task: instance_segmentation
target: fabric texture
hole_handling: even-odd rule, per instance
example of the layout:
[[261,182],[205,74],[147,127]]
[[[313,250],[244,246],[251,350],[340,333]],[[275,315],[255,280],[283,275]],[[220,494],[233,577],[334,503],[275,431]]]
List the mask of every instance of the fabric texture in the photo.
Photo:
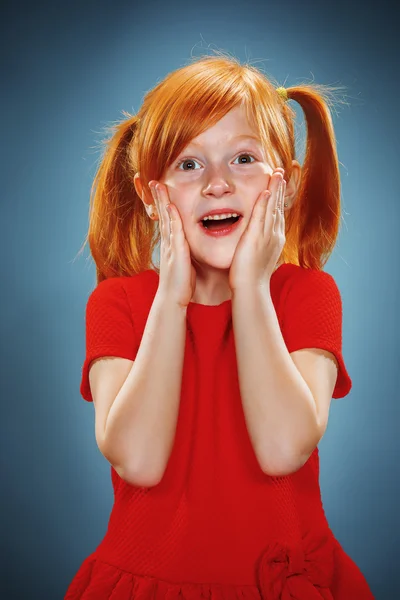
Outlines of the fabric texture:
[[[180,404],[174,444],[164,476],[158,485],[148,488],[131,485],[121,479],[111,465],[114,503],[106,533],[95,551],[83,561],[69,586],[64,600],[202,599],[249,600],[371,600],[373,596],[361,571],[343,549],[330,529],[323,509],[319,481],[319,455],[317,447],[306,463],[296,472],[286,476],[274,477],[264,474],[259,466],[247,431],[240,397],[230,299],[214,307],[190,302],[187,311],[187,324]],[[326,272],[304,269],[296,265],[282,264],[271,276],[271,294],[283,336],[289,352],[303,348],[323,348],[333,353],[338,361],[339,371],[333,397],[343,397],[350,392],[352,384],[342,356],[342,307],[340,294],[333,277]],[[149,270],[132,277],[111,278],[100,283],[89,296],[86,312],[86,355],[82,370],[81,393],[85,400],[92,401],[88,376],[91,361],[101,356],[120,356],[134,361],[160,278],[155,271]]]
[[332,398],[340,398],[346,396],[352,388],[352,382],[344,362],[342,352],[342,302],[340,293],[334,278],[328,272],[309,269],[302,269],[298,266],[293,277],[285,300],[283,325],[285,342],[289,352],[293,352],[300,349],[313,347],[327,350],[334,354],[339,364],[338,376]]

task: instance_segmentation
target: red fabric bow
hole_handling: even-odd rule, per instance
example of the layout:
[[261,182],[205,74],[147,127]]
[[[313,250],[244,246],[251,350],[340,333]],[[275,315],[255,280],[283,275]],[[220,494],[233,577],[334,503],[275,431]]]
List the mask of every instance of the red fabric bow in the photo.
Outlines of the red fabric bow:
[[303,539],[303,545],[290,547],[282,545],[278,542],[271,543],[262,554],[258,570],[259,586],[263,600],[334,600],[329,588],[332,583],[334,565],[333,548],[327,536],[319,539],[307,537]]

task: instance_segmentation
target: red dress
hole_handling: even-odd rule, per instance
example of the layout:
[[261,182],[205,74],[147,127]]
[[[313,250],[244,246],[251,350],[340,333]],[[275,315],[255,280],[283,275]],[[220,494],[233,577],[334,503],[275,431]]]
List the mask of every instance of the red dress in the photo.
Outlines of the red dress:
[[[323,508],[319,483],[319,456],[317,447],[306,463],[296,473],[278,477],[268,476],[260,469],[248,435],[241,403],[232,322],[231,299],[214,306],[190,303],[187,310],[187,326],[180,406],[174,446],[163,478],[157,486],[146,488],[127,484],[111,466],[114,502],[105,536],[96,549],[83,561],[68,588],[64,600],[186,600],[279,600],[372,600],[373,596],[362,573],[331,533]],[[352,384],[342,357],[342,307],[340,293],[332,276],[326,272],[306,269],[290,264],[282,264],[271,276],[271,294],[288,352],[307,347],[319,347],[332,352],[338,360],[339,371],[333,398],[341,398],[350,392]],[[135,359],[159,280],[156,271],[149,270],[134,276],[112,278],[101,282],[90,295],[86,310],[86,358],[82,369],[81,394],[85,400],[92,401],[88,377],[89,363],[99,356],[114,356]]]

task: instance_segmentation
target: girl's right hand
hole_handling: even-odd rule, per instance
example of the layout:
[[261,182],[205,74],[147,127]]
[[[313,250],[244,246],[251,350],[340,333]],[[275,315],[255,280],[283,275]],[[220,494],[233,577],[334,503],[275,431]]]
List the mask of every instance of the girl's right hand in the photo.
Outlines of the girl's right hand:
[[[170,203],[168,192],[165,185],[153,180],[149,182],[149,187],[154,198],[160,222],[161,241],[160,246],[160,271],[159,288],[169,298],[173,298],[179,306],[186,308],[191,301],[196,287],[196,272],[191,260],[189,246],[185,236],[179,212],[176,206]],[[169,204],[170,214],[166,209]],[[159,189],[155,189],[156,184]]]

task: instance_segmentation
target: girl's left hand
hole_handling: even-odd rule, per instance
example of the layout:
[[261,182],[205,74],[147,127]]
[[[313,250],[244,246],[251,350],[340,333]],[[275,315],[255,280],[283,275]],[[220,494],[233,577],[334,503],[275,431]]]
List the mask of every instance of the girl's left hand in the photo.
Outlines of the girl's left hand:
[[279,259],[286,240],[285,235],[284,202],[286,183],[283,177],[284,171],[281,167],[274,170],[268,185],[268,193],[264,189],[254,205],[250,220],[240,239],[233,258],[229,273],[229,284],[232,291],[245,287],[268,284],[271,276]]

